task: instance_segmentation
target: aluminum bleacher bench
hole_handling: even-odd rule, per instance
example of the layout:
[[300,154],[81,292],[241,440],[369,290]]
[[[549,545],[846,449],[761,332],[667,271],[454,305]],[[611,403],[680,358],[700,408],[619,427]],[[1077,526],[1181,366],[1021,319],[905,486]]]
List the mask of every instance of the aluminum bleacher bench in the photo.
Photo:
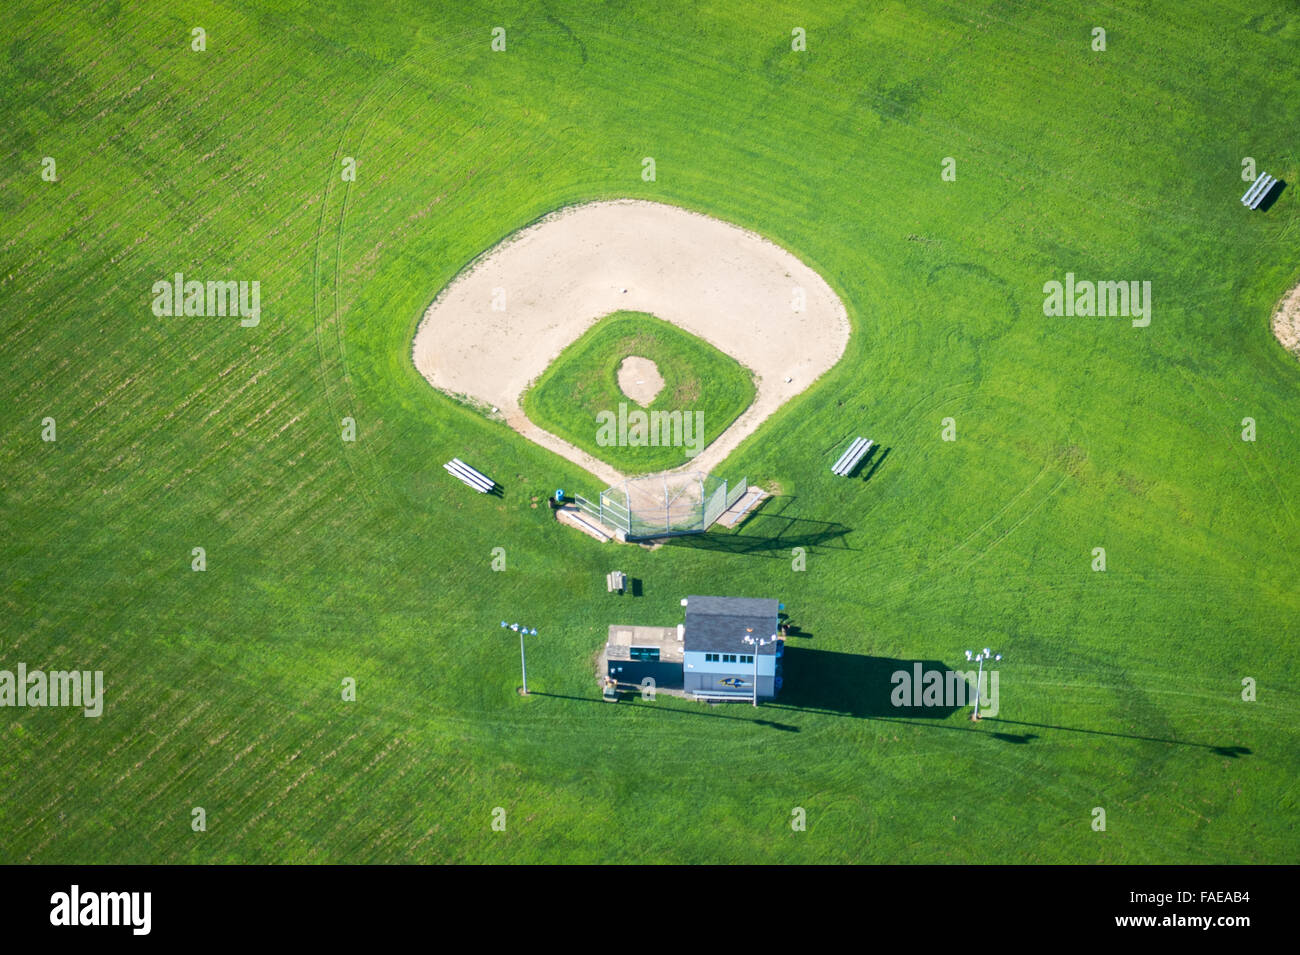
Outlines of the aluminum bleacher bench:
[[1252,210],[1256,210],[1271,190],[1273,186],[1278,180],[1267,173],[1263,173],[1256,178],[1242,198],[1242,203]]
[[839,476],[848,476],[874,444],[875,441],[857,437],[831,468],[832,472]]
[[444,464],[445,469],[464,483],[480,493],[490,493],[495,487],[495,482],[479,472],[465,464],[459,458],[453,458],[451,462]]

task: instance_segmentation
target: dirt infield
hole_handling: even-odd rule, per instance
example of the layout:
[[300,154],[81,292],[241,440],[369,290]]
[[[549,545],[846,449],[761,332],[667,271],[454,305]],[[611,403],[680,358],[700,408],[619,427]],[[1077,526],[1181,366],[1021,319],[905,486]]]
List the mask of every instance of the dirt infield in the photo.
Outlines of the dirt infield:
[[1272,324],[1273,333],[1280,343],[1296,357],[1300,359],[1300,285],[1297,285],[1282,301],[1273,317]]
[[487,252],[438,295],[421,322],[412,347],[415,366],[432,385],[448,393],[465,395],[499,410],[513,429],[613,484],[623,478],[615,469],[528,421],[519,405],[521,394],[563,350],[600,318],[619,310],[647,311],[705,340],[756,373],[757,394],[751,406],[701,454],[678,470],[712,470],[785,401],[801,392],[838,361],[848,343],[849,325],[845,308],[827,283],[794,255],[755,234],[719,220],[668,205],[638,200],[615,200],[566,208],[515,234]]

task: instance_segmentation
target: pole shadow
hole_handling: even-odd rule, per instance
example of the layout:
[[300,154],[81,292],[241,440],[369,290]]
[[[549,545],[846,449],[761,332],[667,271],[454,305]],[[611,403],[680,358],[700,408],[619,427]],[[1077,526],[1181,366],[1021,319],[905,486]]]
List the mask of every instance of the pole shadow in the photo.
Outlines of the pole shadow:
[[1020,734],[992,733],[992,737],[999,740],[1015,744],[1026,744],[1034,740],[1040,738],[1035,734]]
[[[602,706],[650,709],[660,713],[728,720],[749,723],[785,732],[800,733],[800,727],[767,719],[751,719],[741,716],[734,716],[702,709],[698,710],[656,706],[654,703],[640,702],[638,693],[630,699],[620,694],[619,703],[609,703],[600,698],[580,697],[564,694],[557,694],[534,690],[529,695],[534,696],[588,703],[595,703]],[[749,705],[737,702],[717,705],[738,707]]]
[[1004,719],[997,717],[986,717],[983,721],[1067,732],[1095,735],[1146,742],[1151,742],[1205,749],[1218,755],[1233,758],[1249,755],[1253,755],[1253,751],[1246,747],[1234,745],[1219,745],[1166,738],[1062,726]]

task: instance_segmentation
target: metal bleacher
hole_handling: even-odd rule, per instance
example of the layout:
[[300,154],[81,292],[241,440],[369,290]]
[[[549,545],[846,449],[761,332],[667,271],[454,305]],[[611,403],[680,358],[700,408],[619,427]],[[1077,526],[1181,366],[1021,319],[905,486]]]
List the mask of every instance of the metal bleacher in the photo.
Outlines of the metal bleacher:
[[858,437],[840,457],[832,467],[832,473],[841,476],[848,476],[857,466],[873,445],[874,441]]
[[1263,173],[1256,178],[1242,198],[1242,203],[1252,210],[1256,210],[1279,180],[1267,173]]
[[476,470],[470,467],[458,458],[453,458],[451,462],[444,464],[444,468],[454,476],[480,493],[490,493],[496,487],[495,482]]

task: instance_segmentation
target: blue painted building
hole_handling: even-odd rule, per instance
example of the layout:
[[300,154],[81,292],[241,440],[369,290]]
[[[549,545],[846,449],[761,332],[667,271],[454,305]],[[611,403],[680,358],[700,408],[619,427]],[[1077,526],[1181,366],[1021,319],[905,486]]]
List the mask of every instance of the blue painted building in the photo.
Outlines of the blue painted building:
[[683,648],[683,687],[686,694],[700,698],[751,700],[754,696],[756,678],[758,699],[771,699],[780,691],[784,643],[779,631],[779,602],[773,599],[704,596],[686,597]]
[[754,700],[756,682],[758,700],[774,698],[781,688],[784,642],[779,630],[780,603],[773,599],[691,596],[683,600],[686,621],[675,628],[612,625],[603,655],[606,675],[622,687],[651,685],[690,697],[712,700]]

